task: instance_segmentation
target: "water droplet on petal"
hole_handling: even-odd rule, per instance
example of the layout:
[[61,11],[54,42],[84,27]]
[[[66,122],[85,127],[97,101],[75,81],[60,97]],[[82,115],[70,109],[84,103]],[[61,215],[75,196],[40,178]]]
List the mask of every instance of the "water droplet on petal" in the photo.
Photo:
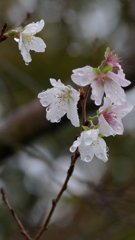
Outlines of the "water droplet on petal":
[[104,152],[108,152],[109,150],[110,149],[106,146],[103,147]]
[[19,42],[19,38],[15,38],[13,39],[17,42]]
[[28,62],[24,62],[26,63],[24,64],[28,66],[30,64]]
[[90,76],[91,76],[91,72],[88,72],[87,75]]
[[86,138],[85,140],[85,144],[86,146],[90,145],[93,141],[93,139],[91,138]]
[[92,160],[92,156],[90,155],[86,155],[84,159],[85,162],[90,162]]
[[71,146],[69,150],[71,151],[69,152],[73,152],[77,149],[75,148],[77,147]]
[[120,99],[118,99],[117,104],[118,105],[122,105],[123,103],[124,102]]
[[93,134],[96,135],[97,135],[97,130],[93,130]]
[[102,153],[100,153],[96,156],[100,159],[103,159],[104,158],[104,154]]
[[78,76],[83,76],[84,74],[85,73],[81,70],[80,70],[77,72]]
[[51,112],[51,108],[49,107],[47,107],[46,110],[48,113]]
[[49,103],[48,104],[48,100],[47,102],[46,100],[42,102],[42,105],[46,107]]
[[96,99],[95,103],[96,105],[100,105],[101,104],[101,100],[100,99]]
[[58,123],[59,123],[61,119],[55,119],[55,122]]
[[107,91],[106,94],[109,99],[112,95],[111,91]]
[[121,114],[121,118],[123,118],[126,114],[126,112],[124,110]]

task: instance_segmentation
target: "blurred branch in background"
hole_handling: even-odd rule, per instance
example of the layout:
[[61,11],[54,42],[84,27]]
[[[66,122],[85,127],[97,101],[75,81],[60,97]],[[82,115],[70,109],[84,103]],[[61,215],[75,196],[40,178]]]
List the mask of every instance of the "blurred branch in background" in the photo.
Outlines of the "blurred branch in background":
[[17,111],[3,123],[0,127],[0,159],[4,158],[8,156],[14,152],[20,149],[20,145],[35,138],[40,134],[48,130],[49,130],[50,123],[45,119],[45,110],[40,104],[38,100],[36,100],[22,107]]

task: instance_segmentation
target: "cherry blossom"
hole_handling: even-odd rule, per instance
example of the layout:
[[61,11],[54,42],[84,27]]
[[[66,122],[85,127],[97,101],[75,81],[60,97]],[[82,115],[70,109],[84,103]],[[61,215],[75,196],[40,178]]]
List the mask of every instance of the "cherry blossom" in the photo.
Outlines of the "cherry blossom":
[[52,123],[55,122],[59,122],[64,115],[67,114],[67,117],[75,127],[79,127],[79,119],[77,109],[77,104],[79,100],[80,96],[80,93],[76,90],[70,86],[66,86],[60,82],[62,81],[60,80],[56,81],[55,79],[50,79],[50,82],[53,87],[54,88],[48,89],[38,94],[38,98],[40,98],[40,103],[41,101],[42,106],[47,107],[46,110],[47,114],[46,115],[47,120],[51,121]]
[[21,54],[26,65],[28,65],[32,60],[29,52],[31,51],[29,50],[34,50],[36,52],[44,52],[46,47],[46,45],[42,39],[38,37],[35,37],[34,35],[42,30],[45,24],[43,19],[41,21],[34,23],[34,22],[25,26],[19,33],[18,36],[20,37],[15,37],[15,41],[19,42],[18,43],[19,49],[21,52]]
[[99,130],[100,134],[105,135],[103,136],[108,136],[113,135],[113,136],[117,134],[119,135],[123,134],[124,128],[121,119],[125,116],[131,111],[133,107],[130,103],[126,102],[122,105],[118,105],[112,104],[111,100],[104,98],[104,104],[103,106],[99,108]]
[[108,151],[105,141],[104,140],[104,139],[98,136],[99,132],[99,129],[92,129],[81,132],[80,138],[79,136],[77,139],[78,140],[75,140],[73,144],[70,148],[70,152],[74,152],[77,148],[78,147],[80,154],[80,158],[82,161],[89,162],[93,159],[94,155],[98,158],[104,161],[105,163],[108,159],[107,151]]
[[126,95],[122,87],[126,87],[126,86],[130,85],[131,82],[125,79],[124,74],[120,69],[117,74],[111,71],[106,72],[108,73],[100,72],[99,74],[95,73],[95,75],[91,84],[92,90],[92,92],[91,99],[94,100],[96,105],[101,105],[104,94],[105,93],[107,98],[111,100],[112,102],[118,104],[116,105],[120,105],[126,102]]
[[91,99],[94,100],[96,105],[101,105],[104,94],[106,94],[106,97],[110,99],[113,103],[117,103],[117,105],[120,105],[126,102],[126,95],[122,87],[126,87],[126,86],[130,85],[131,82],[125,79],[125,75],[120,65],[119,69],[117,73],[112,72],[112,67],[106,68],[105,68],[103,72],[98,68],[93,68],[89,66],[86,66],[82,68],[75,69],[73,70],[73,74],[71,76],[72,81],[78,85],[79,86],[85,86],[91,84],[92,90]]

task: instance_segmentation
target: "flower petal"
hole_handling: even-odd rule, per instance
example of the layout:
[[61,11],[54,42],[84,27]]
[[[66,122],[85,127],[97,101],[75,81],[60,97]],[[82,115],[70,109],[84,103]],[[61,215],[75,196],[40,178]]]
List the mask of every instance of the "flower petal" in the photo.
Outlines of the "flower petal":
[[126,77],[123,77],[124,72],[122,75],[121,70],[119,70],[118,73],[119,74],[117,74],[113,72],[108,72],[108,74],[109,78],[116,82],[120,84],[120,86],[125,87],[130,85],[132,83],[124,78]]
[[59,122],[63,116],[67,113],[67,116],[68,118],[75,127],[76,127],[80,126],[79,121],[79,119],[77,109],[77,104],[79,100],[80,94],[77,90],[74,89],[70,86],[66,86],[63,84],[62,84],[60,80],[56,81],[55,79],[50,79],[50,82],[53,86],[54,87],[38,94],[38,98],[40,98],[40,100],[41,104],[45,107],[47,107],[46,112],[46,119],[52,122]]
[[126,116],[131,110],[132,112],[133,106],[133,105],[126,101],[123,105],[119,105],[118,107],[118,105],[114,105],[112,108],[112,112],[113,111],[117,114],[118,118],[122,118]]
[[104,89],[101,85],[99,81],[94,81],[91,83],[92,91],[91,99],[94,100],[96,105],[100,105],[101,104],[104,92]]
[[27,35],[28,34],[34,34],[34,35],[42,30],[45,24],[44,20],[41,20],[35,23],[34,22],[29,24],[24,28],[23,33]]
[[112,102],[111,101],[111,100],[106,97],[104,97],[103,106],[100,107],[99,110],[100,113],[107,109],[109,107],[110,107]]
[[106,81],[104,88],[105,89],[106,97],[110,99],[111,101],[112,102],[118,105],[122,105],[125,101],[126,103],[126,95],[124,91],[120,86],[119,84],[113,81]]
[[98,121],[99,119],[99,133],[107,137],[107,136],[114,135],[115,135],[115,131],[113,129],[108,123],[105,119],[102,113],[101,116],[100,114]]
[[75,102],[72,100],[70,100],[67,105],[67,117],[75,127],[79,127],[80,126],[79,115],[78,117],[77,107],[77,103],[79,102]]
[[34,39],[31,43],[30,45],[29,43],[29,46],[30,50],[34,50],[36,52],[44,52],[46,47],[46,45],[42,39],[38,37],[33,36],[33,40]]
[[25,63],[28,63],[32,61],[31,55],[30,54],[27,48],[27,46],[23,45],[22,44],[21,50],[21,54],[23,58],[23,61],[24,59]]
[[93,72],[93,68],[89,66],[84,66],[86,67],[78,68],[73,70],[73,74],[71,76],[72,81],[79,86],[85,86],[90,84],[93,79],[95,74]]
[[108,159],[107,151],[107,147],[106,144],[103,138],[99,137],[97,141],[94,142],[94,152],[97,158],[98,158],[104,161],[105,163]]

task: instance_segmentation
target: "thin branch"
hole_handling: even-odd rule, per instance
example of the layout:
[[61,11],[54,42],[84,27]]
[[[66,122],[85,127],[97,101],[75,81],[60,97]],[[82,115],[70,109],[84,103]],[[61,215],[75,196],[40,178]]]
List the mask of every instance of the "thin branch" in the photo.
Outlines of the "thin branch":
[[[27,20],[31,17],[31,13],[29,12],[28,12],[25,17],[19,24],[15,25],[10,29],[9,28],[8,32],[6,32],[7,33],[8,33],[13,29],[15,29],[21,26],[23,27],[27,24]],[[5,23],[2,28],[0,35],[0,42],[1,42],[7,39],[7,36],[5,36],[5,32],[6,28],[7,28],[7,23]]]
[[30,12],[28,12],[25,17],[21,22],[16,25],[15,24],[13,28],[17,28],[21,26],[23,27],[27,24],[27,20],[31,17],[32,13]]
[[4,34],[7,27],[7,23],[5,23],[2,28],[0,35],[0,42],[1,42],[7,39],[7,38]]
[[71,162],[69,168],[67,172],[67,176],[64,183],[59,192],[56,198],[52,200],[52,206],[46,219],[44,225],[43,225],[38,233],[34,239],[34,240],[38,240],[43,233],[43,232],[47,230],[48,226],[49,223],[54,212],[56,206],[62,195],[67,188],[68,187],[68,183],[73,173],[75,164],[77,159],[78,158],[80,154],[78,150],[79,149],[77,149],[74,154],[73,154],[71,158]]
[[20,229],[20,232],[24,235],[27,240],[33,240],[23,226],[21,222],[17,216],[14,210],[11,206],[6,196],[5,192],[3,188],[1,188],[0,191],[1,191],[2,199],[6,206],[7,206],[16,222]]
[[80,95],[80,99],[82,110],[82,125],[85,125],[86,117],[86,105],[88,96],[90,89],[90,85],[88,85],[86,92],[87,93],[83,93],[81,97]]

